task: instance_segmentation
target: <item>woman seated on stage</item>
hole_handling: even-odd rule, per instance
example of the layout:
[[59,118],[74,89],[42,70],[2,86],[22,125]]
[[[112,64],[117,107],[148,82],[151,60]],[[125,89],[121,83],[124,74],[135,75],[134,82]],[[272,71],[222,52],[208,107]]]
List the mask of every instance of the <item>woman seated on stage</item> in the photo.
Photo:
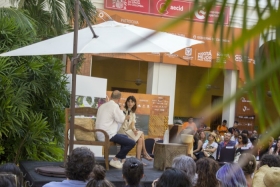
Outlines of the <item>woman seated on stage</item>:
[[[153,158],[149,156],[149,155],[146,150],[145,145],[144,134],[143,132],[138,130],[135,128],[136,118],[135,112],[137,108],[137,104],[136,99],[134,96],[129,96],[126,101],[125,104],[124,110],[124,114],[129,117],[128,119],[124,121],[118,132],[120,134],[124,134],[128,136],[129,138],[133,139],[137,142],[136,149],[136,158],[140,160],[141,160],[141,153],[143,154],[143,158],[144,158],[150,161],[154,159]],[[147,164],[142,163],[145,165]]]

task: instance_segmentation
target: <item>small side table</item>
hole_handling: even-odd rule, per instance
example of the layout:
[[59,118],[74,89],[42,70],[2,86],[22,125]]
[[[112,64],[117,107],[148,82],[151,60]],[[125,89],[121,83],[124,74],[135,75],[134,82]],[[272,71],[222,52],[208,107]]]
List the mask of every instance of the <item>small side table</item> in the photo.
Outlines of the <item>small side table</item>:
[[160,170],[164,170],[167,167],[171,167],[172,163],[172,161],[176,156],[181,155],[190,155],[192,154],[192,150],[191,153],[188,148],[189,147],[191,147],[187,144],[182,144],[170,143],[166,144],[162,143],[155,143],[154,152],[154,163],[153,167],[156,169]]

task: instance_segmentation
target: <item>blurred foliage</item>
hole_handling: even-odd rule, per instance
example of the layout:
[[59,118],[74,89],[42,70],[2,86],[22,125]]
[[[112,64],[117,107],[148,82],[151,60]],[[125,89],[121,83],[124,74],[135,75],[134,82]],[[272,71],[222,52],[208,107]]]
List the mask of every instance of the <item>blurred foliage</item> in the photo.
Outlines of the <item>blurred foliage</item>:
[[[158,29],[159,30],[165,30],[181,23],[184,18],[191,18],[195,16],[195,12],[202,10],[206,12],[204,26],[204,32],[206,33],[209,26],[208,20],[210,17],[210,11],[219,5],[221,8],[220,13],[214,25],[213,38],[219,33],[221,42],[223,38],[230,36],[230,28],[235,26],[236,20],[240,19],[240,24],[242,28],[241,35],[237,37],[232,38],[234,42],[230,45],[226,45],[222,42],[219,43],[222,55],[228,53],[233,55],[234,51],[242,49],[243,53],[243,68],[245,72],[245,80],[243,84],[239,84],[235,94],[226,98],[214,107],[208,107],[202,112],[201,116],[208,118],[222,111],[224,107],[238,99],[242,96],[247,95],[251,101],[260,124],[260,131],[263,132],[270,130],[267,136],[279,134],[280,126],[279,120],[280,108],[280,91],[279,87],[280,75],[280,18],[279,1],[271,0],[246,0],[242,1],[236,0],[229,1],[225,0],[210,0],[204,1],[194,0],[194,7],[189,11],[185,12],[180,16]],[[258,49],[256,49],[255,57],[254,75],[249,73],[249,62],[247,60],[249,46],[246,45],[252,40],[254,40],[259,37],[265,43]],[[195,106],[205,94],[205,90],[202,86],[195,91],[191,100]],[[226,72],[223,67],[214,67],[210,70],[210,80],[214,80],[220,71]],[[225,16],[224,11],[227,6],[231,6],[230,21],[229,27],[224,25]],[[269,109],[266,106],[267,90],[272,92],[273,107]],[[172,0],[167,0],[161,11],[164,12],[165,8],[172,3]],[[278,114],[276,118],[271,116],[269,110],[276,110]],[[208,79],[206,74],[204,78],[200,83],[204,86]],[[275,37],[271,40],[270,32],[275,33]],[[189,27],[189,32],[192,32],[193,27]],[[251,18],[255,15],[255,19]],[[224,29],[228,27],[229,29]]]
[[[0,121],[1,125],[0,132],[0,162],[13,162],[17,163],[21,160],[62,160],[63,156],[64,118],[64,108],[69,106],[69,93],[66,88],[67,80],[62,71],[63,67],[62,62],[56,58],[48,56],[36,57],[0,57]],[[36,33],[18,24],[16,18],[7,17],[0,19],[0,42],[1,44],[0,53],[23,46],[30,44],[36,40]]]

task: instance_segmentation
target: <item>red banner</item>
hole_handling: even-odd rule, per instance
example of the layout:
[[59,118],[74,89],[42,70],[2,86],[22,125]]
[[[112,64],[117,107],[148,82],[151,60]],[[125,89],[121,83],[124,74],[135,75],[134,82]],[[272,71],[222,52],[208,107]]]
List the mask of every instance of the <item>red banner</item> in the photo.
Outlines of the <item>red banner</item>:
[[[105,0],[105,8],[107,9],[111,9],[129,12],[133,12],[137,13],[155,15],[159,16],[172,17],[176,17],[181,14],[191,10],[194,5],[195,4],[191,1],[187,1],[173,0],[171,3],[163,13],[159,13],[161,9],[165,3],[165,0]],[[222,6],[216,6],[212,11],[211,9],[208,20],[209,23],[213,23],[218,17],[220,13],[221,7]],[[202,9],[203,10],[198,10],[195,14],[194,18],[191,20],[195,21],[204,22],[206,17],[205,16],[206,12]],[[229,24],[229,17],[230,11],[229,7],[225,7],[224,14],[225,18],[224,20],[224,24]]]

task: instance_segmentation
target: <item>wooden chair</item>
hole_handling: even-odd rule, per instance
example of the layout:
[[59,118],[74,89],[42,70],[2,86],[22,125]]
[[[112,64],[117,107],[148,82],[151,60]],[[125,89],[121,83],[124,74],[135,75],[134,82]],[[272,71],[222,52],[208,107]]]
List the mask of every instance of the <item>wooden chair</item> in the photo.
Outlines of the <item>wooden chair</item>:
[[[95,132],[93,133],[99,132],[103,133],[105,137],[105,141],[104,142],[96,140],[94,141],[88,141],[74,140],[74,144],[83,145],[89,145],[98,146],[102,146],[104,151],[104,156],[106,168],[106,170],[109,170],[109,150],[110,146],[116,146],[117,144],[113,142],[110,142],[109,137],[109,135],[104,130],[98,129],[89,130],[79,125],[76,125],[75,123],[74,128],[74,132],[76,128],[82,131],[89,132]],[[65,138],[64,161],[66,162],[69,146],[69,141],[68,134],[70,127],[70,108],[66,108],[65,111],[65,132],[64,134]],[[88,107],[83,107],[81,108],[76,108],[75,111],[75,115],[95,116],[96,116],[97,113],[97,109]]]

